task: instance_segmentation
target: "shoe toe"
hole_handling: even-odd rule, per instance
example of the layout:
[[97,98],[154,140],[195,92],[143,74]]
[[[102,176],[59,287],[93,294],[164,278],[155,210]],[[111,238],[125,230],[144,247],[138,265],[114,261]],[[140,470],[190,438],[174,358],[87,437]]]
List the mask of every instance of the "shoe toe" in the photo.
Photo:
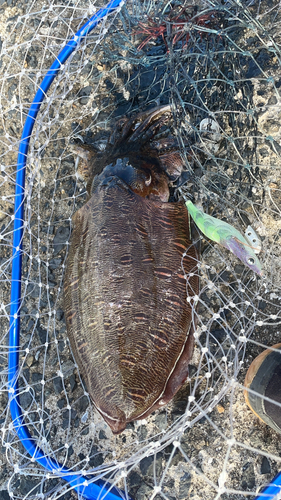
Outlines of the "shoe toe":
[[246,402],[250,408],[261,420],[272,428],[277,432],[281,434],[281,342],[264,351],[253,361],[248,370],[244,383],[245,387],[244,394]]

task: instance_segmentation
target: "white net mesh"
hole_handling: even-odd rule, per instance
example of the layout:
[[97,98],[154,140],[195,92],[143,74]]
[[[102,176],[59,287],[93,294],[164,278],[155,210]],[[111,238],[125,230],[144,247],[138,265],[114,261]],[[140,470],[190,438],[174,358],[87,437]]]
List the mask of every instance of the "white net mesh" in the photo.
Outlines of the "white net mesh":
[[[30,433],[47,456],[64,465],[91,477],[93,483],[102,476],[136,500],[151,499],[238,499],[252,496],[280,470],[280,440],[274,431],[257,421],[244,402],[243,383],[248,366],[262,350],[280,341],[280,173],[281,118],[280,10],[279,1],[199,1],[182,12],[182,2],[127,1],[120,11],[106,17],[80,44],[60,70],[41,107],[31,137],[26,169],[25,222],[23,244],[20,355],[18,375],[20,405]],[[87,143],[103,144],[118,116],[168,103],[173,107],[173,131],[192,177],[182,192],[191,193],[206,212],[225,220],[244,233],[249,224],[262,240],[261,260],[265,278],[258,277],[223,248],[204,240],[199,270],[201,283],[197,316],[196,344],[188,381],[167,406],[141,421],[129,424],[123,433],[115,437],[92,405],[70,349],[64,320],[62,287],[73,214],[86,202],[85,187],[78,174],[78,162],[69,145],[79,135]],[[101,6],[101,2],[79,1],[20,2],[0,0],[1,63],[0,122],[1,171],[0,175],[1,353],[0,421],[2,428],[2,448],[0,456],[0,498],[33,498],[64,499],[77,498],[77,492],[56,474],[49,473],[32,459],[21,443],[12,424],[8,406],[8,360],[14,193],[19,140],[29,107],[43,78],[62,47]],[[208,132],[202,121],[207,118],[217,123],[217,134]]]

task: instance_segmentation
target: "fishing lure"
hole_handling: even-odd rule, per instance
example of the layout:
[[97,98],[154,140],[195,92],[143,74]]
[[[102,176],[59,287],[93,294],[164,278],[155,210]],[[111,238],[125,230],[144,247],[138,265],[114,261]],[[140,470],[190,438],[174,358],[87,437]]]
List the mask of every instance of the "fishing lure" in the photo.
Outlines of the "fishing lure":
[[228,249],[235,255],[247,266],[253,271],[262,277],[263,274],[261,264],[254,251],[254,249],[246,240],[239,231],[229,224],[221,220],[215,218],[205,213],[194,205],[190,200],[186,200],[185,204],[190,215],[197,226],[206,237]]

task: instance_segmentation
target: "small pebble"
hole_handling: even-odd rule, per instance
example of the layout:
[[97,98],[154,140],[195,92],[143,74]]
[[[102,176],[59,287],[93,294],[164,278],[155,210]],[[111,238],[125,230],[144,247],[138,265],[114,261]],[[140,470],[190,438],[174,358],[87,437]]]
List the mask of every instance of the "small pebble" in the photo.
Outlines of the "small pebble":
[[222,405],[218,404],[216,408],[217,408],[217,409],[220,414],[223,413],[224,413],[225,409]]

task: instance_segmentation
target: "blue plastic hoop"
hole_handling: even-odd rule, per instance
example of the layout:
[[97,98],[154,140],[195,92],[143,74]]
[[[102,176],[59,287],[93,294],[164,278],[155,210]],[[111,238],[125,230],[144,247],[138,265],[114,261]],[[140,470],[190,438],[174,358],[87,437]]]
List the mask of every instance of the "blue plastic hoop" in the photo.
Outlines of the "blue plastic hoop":
[[30,139],[38,112],[50,86],[57,75],[61,67],[79,44],[97,25],[105,16],[113,12],[124,4],[126,0],[112,0],[103,8],[98,11],[74,36],[61,51],[44,78],[30,107],[23,130],[19,147],[16,178],[14,216],[12,274],[11,287],[10,324],[8,371],[9,405],[14,427],[21,442],[32,458],[54,475],[67,481],[84,499],[91,500],[104,499],[111,500],[130,499],[128,495],[101,479],[93,482],[94,478],[82,476],[81,473],[73,471],[63,466],[52,458],[47,456],[38,446],[36,442],[29,433],[27,425],[24,420],[19,401],[18,390],[18,381],[20,334],[21,271],[22,265],[22,245],[24,221],[25,172]]
[[254,499],[255,500],[273,500],[279,498],[280,498],[281,482],[281,472],[279,472],[272,480],[269,484],[262,489]]

